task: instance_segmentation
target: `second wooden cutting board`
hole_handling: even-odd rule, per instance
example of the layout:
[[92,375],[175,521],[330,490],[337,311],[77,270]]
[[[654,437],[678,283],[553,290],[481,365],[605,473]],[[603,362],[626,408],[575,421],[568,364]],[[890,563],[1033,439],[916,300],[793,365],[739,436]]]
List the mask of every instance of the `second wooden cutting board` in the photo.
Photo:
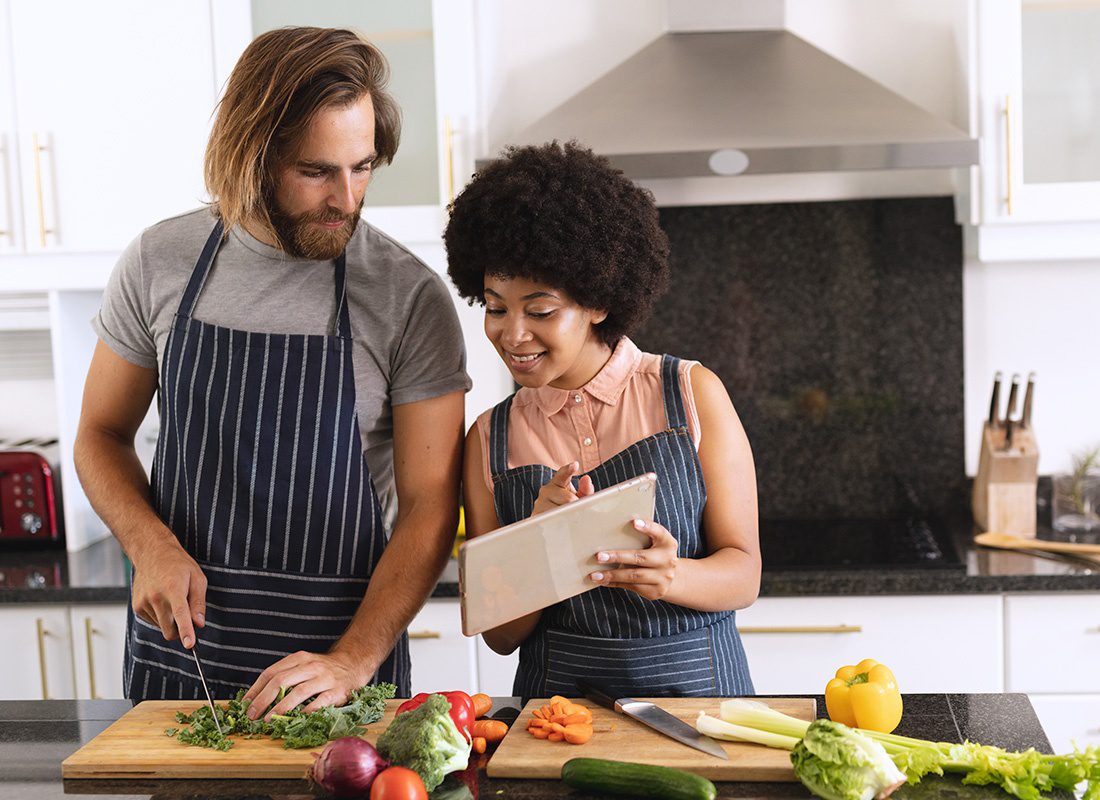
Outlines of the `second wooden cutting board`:
[[[559,779],[563,764],[571,758],[582,757],[598,758],[679,768],[715,780],[742,781],[796,781],[788,752],[747,743],[721,742],[729,757],[727,762],[682,744],[631,719],[582,699],[575,700],[588,706],[593,714],[594,735],[586,744],[578,745],[536,739],[525,730],[534,710],[547,703],[548,699],[534,699],[527,704],[489,761],[487,772],[490,777]],[[700,710],[717,717],[722,698],[657,698],[650,701],[693,726]],[[816,719],[816,702],[811,698],[759,699],[780,712],[809,721]]]

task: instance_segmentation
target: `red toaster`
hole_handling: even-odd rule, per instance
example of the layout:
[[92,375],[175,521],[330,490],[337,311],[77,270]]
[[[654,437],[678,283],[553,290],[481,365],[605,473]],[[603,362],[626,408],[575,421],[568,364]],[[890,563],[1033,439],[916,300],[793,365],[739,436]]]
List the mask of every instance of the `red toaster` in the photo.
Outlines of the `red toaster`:
[[55,469],[43,453],[27,449],[0,449],[0,544],[14,542],[58,542],[62,537],[62,514]]

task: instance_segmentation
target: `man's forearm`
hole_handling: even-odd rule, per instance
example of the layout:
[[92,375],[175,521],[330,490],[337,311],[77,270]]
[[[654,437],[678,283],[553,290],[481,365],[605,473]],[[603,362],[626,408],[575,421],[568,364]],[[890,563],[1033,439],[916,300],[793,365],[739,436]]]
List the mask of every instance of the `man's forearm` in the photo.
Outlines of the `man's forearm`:
[[175,538],[156,513],[152,505],[149,482],[133,446],[108,433],[91,429],[81,429],[74,448],[74,459],[81,485],[93,508],[119,541],[126,553],[134,563],[140,562],[142,555],[151,545],[176,543]]
[[348,652],[364,665],[364,682],[370,678],[391,650],[398,637],[419,610],[433,589],[445,565],[452,546],[457,523],[457,504],[449,506],[435,502],[424,502],[415,505],[407,515],[400,514],[392,535],[371,577],[367,592],[348,629],[334,647],[332,652]]

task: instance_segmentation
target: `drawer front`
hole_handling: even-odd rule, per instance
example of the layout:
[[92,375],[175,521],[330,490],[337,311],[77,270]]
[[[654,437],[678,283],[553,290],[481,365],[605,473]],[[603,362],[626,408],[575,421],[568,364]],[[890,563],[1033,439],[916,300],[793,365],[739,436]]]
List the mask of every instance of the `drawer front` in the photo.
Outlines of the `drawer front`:
[[127,604],[113,604],[75,604],[70,607],[70,618],[73,641],[73,659],[75,671],[77,698],[123,698],[123,666],[126,630]]
[[1006,597],[1007,689],[1015,692],[1100,693],[1100,593],[1062,593],[1040,595],[1011,595]]
[[1029,698],[1055,753],[1068,753],[1073,751],[1075,745],[1082,749],[1088,746],[1100,746],[1100,695],[1040,695],[1032,694]]
[[412,693],[457,690],[472,692],[477,691],[475,640],[464,636],[461,631],[461,616],[458,599],[429,600],[409,625],[410,653],[412,664]]
[[761,694],[820,694],[838,667],[870,658],[890,666],[903,693],[996,692],[1003,689],[1002,597],[998,596],[917,595],[893,596],[763,598],[751,607],[738,612],[737,619],[756,690]]

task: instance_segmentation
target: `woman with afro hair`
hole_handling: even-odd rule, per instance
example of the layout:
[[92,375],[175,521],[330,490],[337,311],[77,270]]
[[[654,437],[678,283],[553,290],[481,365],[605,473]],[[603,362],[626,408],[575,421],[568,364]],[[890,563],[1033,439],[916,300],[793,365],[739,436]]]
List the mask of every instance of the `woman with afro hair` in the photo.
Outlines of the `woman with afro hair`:
[[589,576],[597,588],[483,633],[487,644],[500,654],[521,650],[514,692],[527,698],[575,693],[577,677],[601,681],[623,696],[730,696],[754,693],[734,611],[752,604],[759,592],[760,567],[754,463],[746,435],[720,378],[696,362],[642,352],[628,337],[649,315],[668,285],[668,241],[659,225],[653,197],[585,147],[558,143],[512,149],[478,173],[453,203],[445,235],[450,277],[464,299],[485,305],[485,333],[521,388],[511,397],[480,415],[466,437],[463,498],[468,536],[480,535],[650,471],[658,475],[655,519],[634,521],[651,542],[645,549],[596,553],[600,567]]

